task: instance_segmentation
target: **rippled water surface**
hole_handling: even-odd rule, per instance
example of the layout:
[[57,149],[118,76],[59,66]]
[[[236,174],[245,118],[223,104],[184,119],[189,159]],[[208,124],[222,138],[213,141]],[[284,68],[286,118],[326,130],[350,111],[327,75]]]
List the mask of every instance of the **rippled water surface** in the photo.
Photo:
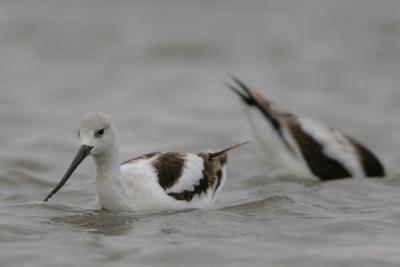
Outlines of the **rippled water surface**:
[[[0,1],[0,266],[7,266],[355,266],[400,266],[400,178],[399,174],[400,152],[400,108],[400,1],[329,0],[281,1],[182,1],[176,0],[154,1],[42,1]],[[296,180],[290,177],[272,178],[257,159],[254,143],[231,153],[229,179],[214,209],[151,214],[98,212],[91,209],[94,196],[94,167],[89,159],[82,165],[63,189],[47,205],[41,202],[64,172],[79,146],[76,130],[81,115],[90,110],[101,110],[110,114],[118,126],[122,161],[153,150],[194,151],[222,147],[252,138],[238,100],[223,84],[233,72],[285,107],[343,129],[369,145],[385,162],[391,174],[389,178],[347,180],[324,183]]]

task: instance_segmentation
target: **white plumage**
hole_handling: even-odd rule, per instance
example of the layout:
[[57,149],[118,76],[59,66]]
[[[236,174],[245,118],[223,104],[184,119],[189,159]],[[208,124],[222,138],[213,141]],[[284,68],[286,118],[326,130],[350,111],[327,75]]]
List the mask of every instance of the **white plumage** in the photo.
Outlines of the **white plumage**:
[[329,128],[319,122],[306,118],[299,118],[298,120],[299,124],[303,131],[313,137],[323,148],[323,153],[327,156],[331,158],[335,159],[351,173],[353,177],[362,177],[368,175],[364,172],[357,149],[343,133],[336,129]]
[[201,179],[203,175],[202,173],[204,169],[204,159],[195,154],[187,153],[182,176],[179,179],[176,184],[166,190],[167,193],[177,193],[185,191],[194,191],[195,189],[194,187],[199,185]]
[[45,202],[62,187],[82,161],[89,155],[93,157],[96,167],[96,198],[99,209],[131,211],[138,211],[192,208],[204,208],[212,206],[226,178],[226,160],[228,151],[241,145],[237,145],[226,149],[215,152],[187,153],[159,152],[147,154],[128,161],[120,165],[116,129],[109,116],[100,112],[90,112],[84,116],[81,122],[79,132],[81,143],[81,148],[62,179],[59,183],[45,199]]
[[353,177],[383,177],[385,173],[382,163],[371,151],[359,142],[340,131],[313,120],[295,115],[278,107],[271,101],[263,96],[257,91],[249,88],[240,80],[233,78],[235,85],[227,84],[243,101],[251,125],[262,152],[264,161],[273,175],[282,175],[299,176],[304,178],[311,177],[322,180],[328,180]]

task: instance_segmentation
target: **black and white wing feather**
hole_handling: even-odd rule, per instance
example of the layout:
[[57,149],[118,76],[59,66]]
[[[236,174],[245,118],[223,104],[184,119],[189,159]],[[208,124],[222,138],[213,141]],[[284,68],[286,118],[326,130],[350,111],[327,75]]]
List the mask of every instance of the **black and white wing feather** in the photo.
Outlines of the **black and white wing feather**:
[[278,107],[272,102],[255,90],[251,89],[238,79],[233,77],[234,85],[227,84],[229,88],[237,94],[245,104],[248,116],[258,141],[270,166],[286,170],[290,173],[299,173],[303,175],[311,174],[322,180],[328,180],[360,176],[373,177],[381,177],[385,175],[384,167],[377,157],[367,148],[359,142],[340,131],[310,119],[299,117]]
[[133,164],[141,160],[147,160],[151,166],[158,180],[158,184],[168,196],[178,201],[190,202],[201,201],[213,201],[223,184],[226,178],[226,171],[227,153],[223,153],[217,157],[210,157],[214,153],[202,152],[197,154],[193,153],[158,152],[149,154],[133,159],[123,164]]

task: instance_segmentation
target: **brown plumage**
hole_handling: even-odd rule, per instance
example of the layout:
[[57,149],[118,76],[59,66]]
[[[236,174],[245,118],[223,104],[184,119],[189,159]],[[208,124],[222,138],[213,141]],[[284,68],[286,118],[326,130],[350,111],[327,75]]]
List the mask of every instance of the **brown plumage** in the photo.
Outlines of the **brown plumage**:
[[[271,101],[255,90],[250,88],[241,81],[234,77],[232,77],[235,84],[227,84],[229,88],[237,94],[249,108],[253,108],[259,111],[266,121],[276,133],[284,147],[294,158],[298,157],[303,158],[310,172],[322,180],[329,180],[342,178],[346,178],[356,175],[342,162],[348,158],[348,154],[340,156],[327,153],[325,149],[327,144],[337,142],[337,146],[342,148],[348,144],[354,151],[353,159],[357,162],[358,166],[367,177],[381,177],[385,175],[384,167],[377,157],[366,147],[354,139],[344,134],[338,130],[319,124],[315,126],[325,133],[330,133],[332,139],[324,139],[323,142],[315,137],[314,133],[303,127],[301,118],[289,112],[283,110],[278,107]],[[334,134],[339,134],[341,138],[346,139],[346,144],[339,143]],[[271,157],[275,156],[271,154]]]
[[165,190],[173,186],[178,180],[181,176],[183,172],[185,160],[185,154],[181,153],[169,152],[165,153],[157,152],[152,152],[154,153],[149,153],[124,162],[123,164],[130,163],[138,160],[147,159],[151,159],[151,164],[154,168],[157,174],[160,186]]
[[378,158],[369,150],[364,146],[355,140],[354,139],[350,139],[352,143],[355,147],[358,153],[358,155],[363,166],[367,177],[381,177],[385,175],[385,172],[384,167],[380,162]]
[[176,198],[174,199],[181,200],[190,201],[197,195],[201,195],[202,193],[206,193],[209,188],[213,188],[215,190],[214,193],[218,189],[221,184],[222,174],[222,169],[226,163],[228,158],[227,152],[225,152],[216,157],[210,157],[213,153],[201,152],[196,154],[203,159],[203,164],[204,164],[202,173],[202,177],[199,181],[199,184],[195,186],[193,191],[186,190],[182,192],[178,193],[169,193],[170,196]]
[[289,128],[293,136],[296,141],[305,160],[312,173],[318,177],[322,180],[331,180],[341,178],[349,178],[352,176],[349,172],[341,163],[336,160],[325,155],[323,151],[323,146],[315,140],[308,134],[297,124],[290,124]]
[[[133,164],[137,161],[142,160],[148,160],[157,176],[159,184],[169,196],[177,200],[186,201],[191,201],[196,196],[211,193],[213,198],[222,185],[224,177],[224,167],[227,165],[228,151],[247,143],[246,142],[231,147],[214,152],[187,153],[165,152],[167,153],[158,152],[150,153],[127,161],[123,164],[129,163]],[[175,186],[179,187],[181,191],[177,192]],[[184,186],[179,186],[179,182],[183,182]],[[185,169],[189,174],[184,175]]]
[[185,162],[185,155],[180,153],[174,153],[171,152],[159,154],[157,158],[156,158],[151,162],[156,171],[159,179],[159,183],[163,189],[167,189],[173,186],[178,180],[182,175]]

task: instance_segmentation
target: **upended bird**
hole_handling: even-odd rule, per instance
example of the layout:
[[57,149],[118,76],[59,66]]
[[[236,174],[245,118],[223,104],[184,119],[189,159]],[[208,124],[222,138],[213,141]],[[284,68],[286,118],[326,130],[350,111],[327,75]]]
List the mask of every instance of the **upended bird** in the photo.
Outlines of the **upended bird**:
[[298,116],[279,107],[256,90],[250,88],[237,78],[232,77],[234,83],[227,83],[228,87],[239,96],[244,104],[247,115],[262,155],[262,160],[273,175],[290,175],[305,178],[312,177],[323,181],[354,177],[385,177],[385,167],[374,153],[354,138],[347,135],[340,130],[327,126],[320,122],[311,119]]

